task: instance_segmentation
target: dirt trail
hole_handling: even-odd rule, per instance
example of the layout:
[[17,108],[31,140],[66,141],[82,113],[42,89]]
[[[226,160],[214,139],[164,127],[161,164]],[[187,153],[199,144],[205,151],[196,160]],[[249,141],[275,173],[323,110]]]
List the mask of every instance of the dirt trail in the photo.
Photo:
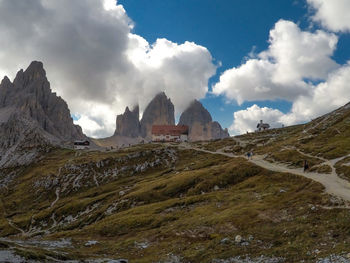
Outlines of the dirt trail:
[[254,159],[249,161],[255,164],[266,169],[278,172],[284,172],[299,175],[311,179],[320,183],[325,187],[326,192],[347,201],[350,201],[350,183],[347,181],[338,177],[334,170],[333,170],[331,174],[326,174],[316,173],[310,172],[304,173],[302,168],[291,168],[284,166],[280,164],[272,163],[263,160],[263,156],[254,156]]
[[56,196],[56,199],[51,203],[50,208],[51,208],[56,204],[60,197],[59,196],[60,191],[60,187],[57,187],[55,192]]
[[[249,161],[261,167],[272,171],[279,172],[289,173],[302,176],[313,180],[320,183],[325,187],[325,191],[329,194],[333,195],[346,201],[350,202],[350,183],[347,181],[338,177],[334,168],[331,161],[325,160],[332,168],[332,174],[326,174],[316,173],[310,172],[304,173],[302,168],[290,168],[278,163],[271,163],[267,161],[263,160],[264,156],[254,156],[254,158]],[[244,156],[235,155],[233,154],[224,152],[219,150],[219,151],[214,152],[194,147],[188,144],[184,145],[179,146],[186,149],[190,149],[207,153],[224,155],[225,156],[234,158],[240,157],[244,158]]]

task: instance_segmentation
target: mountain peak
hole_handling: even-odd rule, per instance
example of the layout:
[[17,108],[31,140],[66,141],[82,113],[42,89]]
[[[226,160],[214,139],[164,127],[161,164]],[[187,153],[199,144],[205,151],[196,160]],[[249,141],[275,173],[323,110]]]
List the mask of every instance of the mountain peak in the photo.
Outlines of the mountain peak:
[[24,74],[26,76],[33,79],[33,80],[42,78],[46,78],[46,71],[44,70],[43,63],[38,61],[33,61],[28,67],[25,71]]
[[10,80],[6,75],[1,82],[0,85],[0,86],[4,86],[2,87],[8,86],[12,84]]
[[205,109],[203,105],[198,100],[194,100],[190,105],[182,114],[180,117],[179,125],[190,125],[195,122],[199,122],[201,125],[205,125],[211,122],[212,118],[210,114],[207,109]]
[[186,110],[180,115],[179,125],[185,125],[189,126],[189,139],[192,141],[207,140],[225,138],[229,136],[228,132],[222,128],[218,122],[213,122],[212,117],[208,111],[198,100],[194,100]]
[[[45,131],[63,140],[69,140],[73,139],[84,138],[80,127],[74,125],[66,102],[51,91],[50,84],[46,77],[46,73],[43,67],[43,62],[33,61],[25,71],[21,70],[17,73],[16,77],[13,83],[14,89],[9,89],[1,83],[0,99],[0,107],[16,107],[18,112],[20,111],[22,115],[27,117],[28,119],[35,120],[40,127]],[[6,77],[2,82],[3,83],[11,83]]]
[[141,122],[141,136],[144,138],[151,138],[151,130],[153,125],[174,125],[175,123],[174,106],[170,99],[166,95],[164,92],[159,92],[148,105],[145,110]]
[[115,135],[130,137],[135,138],[139,136],[140,125],[139,122],[139,108],[137,104],[131,112],[129,108],[130,107],[126,107],[124,114],[121,114],[117,116],[116,122],[116,126]]

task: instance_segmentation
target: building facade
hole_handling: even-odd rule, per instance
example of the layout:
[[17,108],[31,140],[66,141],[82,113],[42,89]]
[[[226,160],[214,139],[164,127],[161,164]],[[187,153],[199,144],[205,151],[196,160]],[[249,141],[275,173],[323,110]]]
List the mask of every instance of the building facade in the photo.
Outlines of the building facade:
[[189,127],[185,125],[177,125],[179,126],[171,125],[153,125],[152,128],[152,141],[155,142],[184,142],[188,141],[188,139]]
[[263,119],[262,121],[261,119],[259,124],[258,122],[257,129],[259,132],[262,131],[268,130],[270,127],[271,126],[267,123],[263,123]]
[[75,141],[74,144],[74,149],[81,150],[85,149],[89,149],[90,147],[90,142],[86,140],[87,141]]

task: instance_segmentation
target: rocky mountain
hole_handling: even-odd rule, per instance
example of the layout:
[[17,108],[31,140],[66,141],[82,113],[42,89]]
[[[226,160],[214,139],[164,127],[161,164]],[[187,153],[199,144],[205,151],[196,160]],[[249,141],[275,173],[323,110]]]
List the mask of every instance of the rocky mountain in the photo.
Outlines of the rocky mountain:
[[139,110],[139,106],[136,106],[131,112],[127,106],[124,114],[118,115],[116,121],[116,128],[115,135],[124,136],[134,138],[138,137],[140,134]]
[[221,126],[218,122],[213,122],[210,114],[203,106],[199,101],[195,100],[191,104],[182,114],[180,117],[179,125],[185,125],[189,126],[189,139],[192,141],[209,140],[216,139],[220,139],[229,137],[229,134],[226,128],[224,131]]
[[170,99],[166,96],[164,92],[157,95],[148,105],[144,111],[142,119],[140,123],[141,129],[141,136],[144,138],[151,138],[151,133],[152,125],[175,125],[174,106]]
[[12,83],[6,76],[2,81],[0,85],[0,150],[1,158],[0,165],[6,166],[25,163],[35,156],[41,148],[40,146],[61,144],[65,142],[70,142],[73,140],[86,138],[79,126],[74,125],[66,102],[51,91],[49,82],[46,77],[46,73],[41,62],[33,61],[25,71],[20,70]]
[[[153,125],[175,125],[174,110],[174,105],[164,92],[155,95],[157,96],[149,103],[144,112],[141,120],[139,123],[139,106],[135,107],[132,111],[127,107],[124,113],[117,116],[116,127],[115,134],[108,141],[104,140],[103,145],[111,141],[115,141],[112,146],[128,143],[126,144],[133,144],[138,142],[127,140],[129,138],[140,138],[151,139],[151,130]],[[211,114],[207,111],[199,101],[195,100],[180,117],[179,125],[186,125],[190,127],[189,140],[194,141],[220,139],[230,137],[227,129],[223,130],[219,123],[212,120]],[[116,142],[118,139],[121,143]]]

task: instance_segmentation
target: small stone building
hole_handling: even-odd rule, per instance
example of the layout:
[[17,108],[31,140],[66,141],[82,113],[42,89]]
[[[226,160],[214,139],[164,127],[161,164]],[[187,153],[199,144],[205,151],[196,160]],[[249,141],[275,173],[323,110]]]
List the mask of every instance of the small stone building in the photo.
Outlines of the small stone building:
[[81,150],[85,149],[89,149],[90,147],[90,142],[87,140],[83,141],[75,141],[74,144],[74,149]]
[[183,142],[188,141],[188,139],[189,127],[185,125],[177,125],[179,126],[171,125],[153,125],[152,128],[152,141],[155,142]]
[[261,119],[259,124],[258,122],[257,129],[259,132],[262,131],[268,130],[270,127],[271,126],[267,123],[263,123],[263,119],[262,121]]

